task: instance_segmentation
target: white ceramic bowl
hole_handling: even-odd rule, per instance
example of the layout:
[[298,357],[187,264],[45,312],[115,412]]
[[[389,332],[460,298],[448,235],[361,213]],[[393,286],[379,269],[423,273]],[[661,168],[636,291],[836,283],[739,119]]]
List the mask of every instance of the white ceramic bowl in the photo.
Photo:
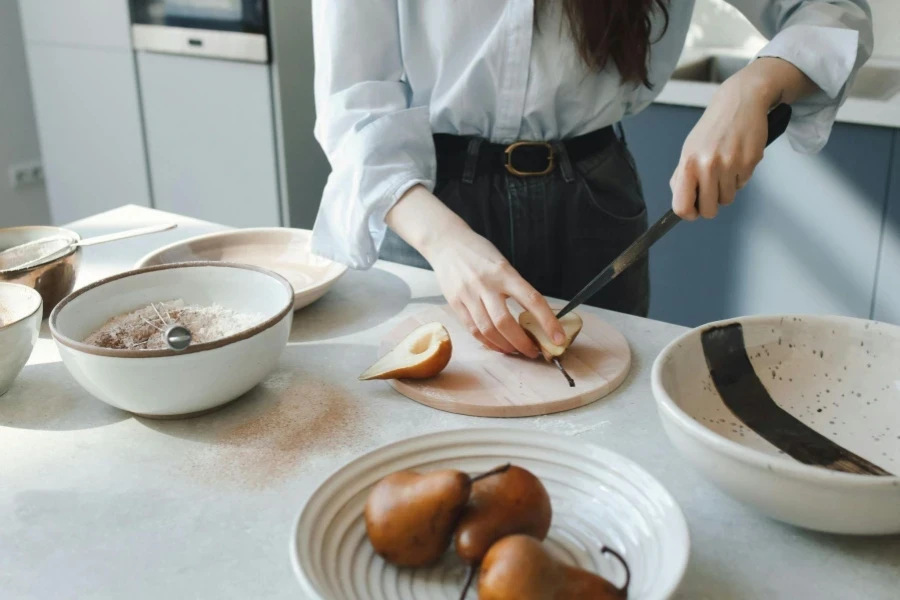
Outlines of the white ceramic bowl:
[[[526,468],[539,477],[549,492],[553,511],[551,529],[545,544],[558,559],[597,572],[619,586],[624,582],[624,570],[617,562],[600,552],[603,544],[620,551],[632,570],[630,600],[662,600],[673,595],[684,574],[690,552],[687,525],[679,507],[663,486],[632,461],[602,448],[557,435],[529,430],[472,428],[420,436],[387,445],[350,462],[325,480],[311,496],[299,515],[291,541],[292,562],[306,599],[349,600],[458,599],[467,568],[450,550],[435,567],[401,570],[386,563],[376,554],[366,538],[363,512],[368,492],[382,477],[399,470],[410,469],[424,472],[452,467],[474,474],[508,462]],[[470,591],[467,597],[474,599],[477,593]]]
[[[890,534],[900,532],[900,478],[893,476],[900,472],[900,327],[843,317],[797,316],[758,316],[718,322],[692,330],[671,343],[655,361],[651,382],[665,431],[678,451],[710,480],[737,499],[767,515],[798,526],[828,532],[854,534]],[[871,462],[890,474],[882,476],[838,471],[812,463],[833,463],[835,447],[851,453],[855,458],[841,460],[837,466]],[[734,394],[735,386],[747,385],[754,377],[775,404],[768,404],[752,393]],[[738,341],[735,324],[741,324],[743,342],[722,348],[722,338],[706,337],[708,352],[704,352],[703,335],[708,329],[727,334],[732,342]],[[712,361],[715,381],[707,361]]]
[[24,285],[0,282],[0,396],[6,393],[30,357],[39,334],[42,318],[42,297],[37,291]]
[[[293,292],[289,283],[281,276],[261,268],[245,265],[197,262],[152,267],[124,273],[102,280],[71,294],[56,307],[50,317],[50,327],[66,368],[87,391],[104,402],[135,414],[159,418],[191,415],[208,411],[235,399],[255,386],[274,369],[287,341],[291,327]],[[264,321],[242,332],[207,343],[194,344],[180,352],[169,350],[126,350],[101,348],[83,343],[84,339],[112,317],[158,302],[181,298],[186,304],[217,305],[240,312],[264,315]]]
[[245,229],[207,234],[171,244],[150,253],[138,261],[136,268],[172,263],[195,261],[219,261],[255,265],[278,273],[290,282],[294,289],[294,311],[302,308],[320,299],[346,271],[347,267],[311,253],[309,247],[311,231],[302,229],[280,228],[250,228]]

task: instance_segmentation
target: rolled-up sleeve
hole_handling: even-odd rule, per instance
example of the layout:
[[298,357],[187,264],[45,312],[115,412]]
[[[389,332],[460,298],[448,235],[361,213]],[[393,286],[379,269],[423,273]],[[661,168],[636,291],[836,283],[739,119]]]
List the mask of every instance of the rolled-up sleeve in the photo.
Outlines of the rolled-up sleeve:
[[329,160],[332,170],[325,187],[311,241],[313,253],[359,269],[366,269],[374,263],[386,231],[385,216],[400,197],[413,185],[422,184],[432,190],[436,167],[428,107],[409,107],[410,89],[404,79],[396,0],[312,0],[315,71],[316,136]]
[[793,105],[793,118],[787,132],[792,145],[798,152],[817,153],[828,140],[838,109],[843,103],[858,70],[873,52],[873,39],[871,10],[866,0],[728,0],[739,10],[771,41],[758,53],[757,57],[776,57],[792,63],[813,81],[821,90]]

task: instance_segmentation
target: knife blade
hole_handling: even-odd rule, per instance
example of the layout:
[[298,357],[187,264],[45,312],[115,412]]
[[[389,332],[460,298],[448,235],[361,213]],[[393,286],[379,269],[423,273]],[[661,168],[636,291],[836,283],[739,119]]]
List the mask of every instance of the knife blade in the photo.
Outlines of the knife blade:
[[[606,267],[579,292],[572,299],[562,310],[557,313],[557,318],[561,318],[592,297],[614,279],[632,265],[648,251],[652,245],[683,220],[670,209],[644,233],[634,241],[631,245]],[[767,147],[784,133],[789,123],[792,111],[791,107],[786,104],[780,104],[769,112],[767,119],[768,124]]]

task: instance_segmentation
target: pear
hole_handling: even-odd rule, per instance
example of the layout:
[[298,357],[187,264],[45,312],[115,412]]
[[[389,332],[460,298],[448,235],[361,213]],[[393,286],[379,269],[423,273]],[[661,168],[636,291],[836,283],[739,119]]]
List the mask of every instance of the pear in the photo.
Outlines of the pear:
[[398,566],[413,567],[429,565],[437,561],[448,548],[453,536],[453,531],[469,499],[473,483],[498,474],[508,469],[510,465],[505,465],[474,477],[457,470],[441,470],[423,474],[412,471],[401,471],[386,476],[375,485],[369,494],[365,507],[365,519],[367,535],[375,551],[387,561]]
[[452,346],[449,334],[441,323],[433,322],[417,328],[361,375],[359,380],[388,379],[423,379],[434,377],[446,368],[452,353]]
[[530,472],[520,467],[512,466],[505,471],[473,483],[468,503],[456,529],[455,538],[455,549],[460,558],[470,565],[478,565],[495,542],[506,536],[514,534],[526,534],[543,541],[549,531],[552,515],[552,510],[549,495],[540,480]]
[[623,600],[627,598],[630,579],[630,571],[627,564],[619,554],[608,548],[603,548],[603,553],[610,553],[621,561],[626,571],[626,581],[620,589],[601,576],[579,568],[563,564],[556,560],[537,539],[523,535],[514,535],[503,538],[491,547],[482,563],[478,586],[478,600],[568,600],[572,599],[611,600]]
[[544,358],[549,362],[562,356],[573,342],[580,332],[583,326],[583,320],[579,315],[573,312],[568,313],[560,319],[566,338],[564,343],[560,345],[555,344],[548,336],[541,326],[537,319],[532,313],[525,311],[520,314],[519,323],[526,333],[539,347]]

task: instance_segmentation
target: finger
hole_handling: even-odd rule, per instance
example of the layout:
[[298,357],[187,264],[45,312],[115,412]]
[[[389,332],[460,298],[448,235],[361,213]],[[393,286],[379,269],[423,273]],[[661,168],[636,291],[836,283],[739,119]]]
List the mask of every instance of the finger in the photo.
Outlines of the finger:
[[733,203],[738,187],[739,176],[732,172],[726,172],[720,177],[719,184],[719,204],[722,206],[727,206]]
[[698,176],[699,188],[698,196],[699,212],[702,217],[707,219],[711,219],[715,217],[718,211],[719,201],[719,183],[718,168],[711,160],[703,164],[699,170]]
[[459,303],[451,303],[451,307],[453,308],[462,324],[473,337],[487,348],[494,351],[502,353],[501,349],[489,341],[478,329],[468,310],[460,301]]
[[489,341],[502,352],[508,354],[514,353],[515,349],[496,328],[491,317],[480,298],[476,298],[471,302],[466,305],[472,318],[476,329]]
[[538,349],[515,319],[511,315],[504,299],[498,295],[494,295],[485,299],[484,304],[497,330],[519,353],[534,359],[538,356]]
[[545,333],[557,344],[563,344],[565,340],[565,333],[555,314],[544,297],[523,278],[519,276],[510,288],[509,292],[513,299],[523,308],[535,316]]
[[751,179],[755,169],[755,167],[751,166],[745,168],[737,173],[737,190],[741,189],[746,186],[750,179]]
[[689,160],[679,165],[670,183],[673,194],[672,208],[675,213],[684,220],[691,221],[695,220],[699,216],[696,207],[698,182],[696,177],[695,168],[693,161]]

